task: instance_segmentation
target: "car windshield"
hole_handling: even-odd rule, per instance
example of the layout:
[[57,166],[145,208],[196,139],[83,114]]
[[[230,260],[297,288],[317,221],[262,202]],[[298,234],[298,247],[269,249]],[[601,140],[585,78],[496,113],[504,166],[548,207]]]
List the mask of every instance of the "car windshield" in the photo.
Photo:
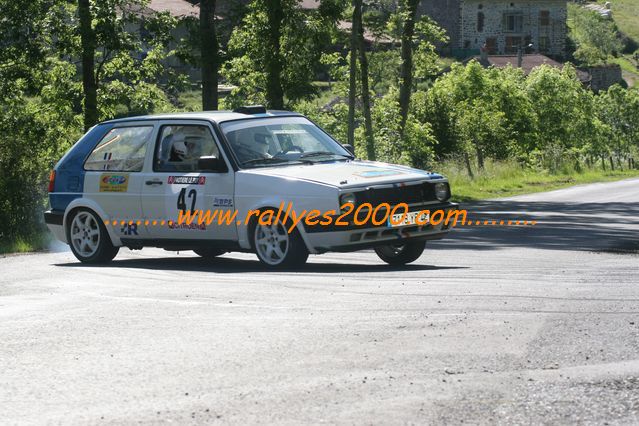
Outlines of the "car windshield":
[[245,168],[282,166],[293,164],[309,164],[325,161],[343,161],[354,158],[349,152],[324,132],[308,120],[302,117],[282,117],[280,118],[264,118],[233,121],[221,124],[221,128],[241,166]]

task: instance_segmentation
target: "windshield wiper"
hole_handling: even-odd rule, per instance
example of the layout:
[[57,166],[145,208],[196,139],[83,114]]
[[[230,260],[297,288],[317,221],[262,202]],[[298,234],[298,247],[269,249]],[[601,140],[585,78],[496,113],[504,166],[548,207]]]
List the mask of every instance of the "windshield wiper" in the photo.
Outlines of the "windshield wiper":
[[262,163],[266,164],[273,163],[278,163],[287,162],[290,160],[280,158],[276,158],[273,157],[269,158],[258,158],[245,161],[241,163],[241,165],[258,164]]
[[270,158],[263,158],[253,159],[245,161],[240,164],[242,166],[254,164],[272,164],[293,163],[302,163],[313,164],[312,161],[297,159],[288,159],[282,158],[272,157]]
[[315,151],[317,152],[312,152],[304,154],[299,158],[307,158],[321,156],[325,156],[330,155],[335,156],[339,156],[351,159],[353,158],[351,155],[341,154],[328,151]]

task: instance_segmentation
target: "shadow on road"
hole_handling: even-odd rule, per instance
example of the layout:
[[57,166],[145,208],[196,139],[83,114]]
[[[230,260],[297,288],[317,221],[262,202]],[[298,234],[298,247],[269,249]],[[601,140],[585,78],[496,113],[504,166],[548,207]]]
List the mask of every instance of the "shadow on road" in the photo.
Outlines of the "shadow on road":
[[576,203],[497,201],[486,201],[463,205],[468,210],[468,218],[474,220],[519,220],[538,221],[535,226],[466,226],[458,225],[445,240],[430,243],[439,249],[458,249],[491,250],[510,247],[526,247],[555,250],[602,251],[624,253],[637,253],[639,249],[639,203]]
[[[463,205],[467,210],[469,219],[482,221],[487,220],[525,220],[538,222],[533,226],[464,226],[459,224],[445,240],[429,242],[427,248],[440,249],[494,250],[512,247],[527,247],[552,250],[597,251],[624,254],[639,254],[639,203],[576,203],[497,201],[485,201]],[[107,265],[94,267],[120,267],[159,270],[183,270],[228,273],[271,271],[256,260],[239,259],[223,256],[210,262],[197,256],[189,257],[181,256],[137,259],[117,259]],[[377,273],[401,270],[412,271],[428,271],[460,268],[456,267],[412,264],[399,268],[389,266],[381,262],[377,264],[337,263],[308,263],[302,268],[290,272],[333,274],[367,272]],[[62,267],[88,267],[89,265],[74,262],[55,264]]]
[[360,273],[365,272],[378,273],[398,271],[430,271],[452,269],[467,269],[466,267],[448,266],[439,266],[412,264],[401,267],[393,267],[383,263],[375,264],[337,263],[307,263],[303,267],[295,269],[283,269],[273,270],[264,266],[257,260],[237,259],[223,256],[212,260],[208,260],[196,256],[192,257],[167,257],[136,259],[117,259],[105,265],[88,265],[76,262],[54,264],[60,267],[91,267],[95,268],[112,267],[118,267],[138,269],[195,271],[223,273],[280,272],[334,274],[345,273]]

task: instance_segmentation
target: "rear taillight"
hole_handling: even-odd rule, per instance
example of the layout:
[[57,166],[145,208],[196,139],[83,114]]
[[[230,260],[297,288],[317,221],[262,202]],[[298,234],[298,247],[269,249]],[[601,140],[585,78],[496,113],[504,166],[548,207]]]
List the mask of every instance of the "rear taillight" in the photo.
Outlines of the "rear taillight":
[[55,170],[52,170],[50,173],[49,181],[48,190],[49,193],[54,192],[55,186],[55,180],[56,174]]

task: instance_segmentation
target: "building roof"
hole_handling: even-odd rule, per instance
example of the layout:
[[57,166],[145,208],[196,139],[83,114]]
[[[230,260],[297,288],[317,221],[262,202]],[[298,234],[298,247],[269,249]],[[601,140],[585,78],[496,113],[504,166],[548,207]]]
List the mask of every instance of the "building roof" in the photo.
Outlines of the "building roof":
[[[376,37],[375,34],[365,28],[364,29],[364,38],[366,42],[371,43],[376,41],[380,43],[384,43],[389,44],[395,42],[391,38],[385,35],[379,36],[381,37]],[[352,28],[352,22],[342,20],[337,23],[337,26],[339,30],[350,33]]]
[[300,8],[303,9],[310,10],[314,10],[318,9],[320,5],[320,1],[318,0],[299,0],[300,2]]
[[182,17],[199,17],[199,6],[191,4],[185,0],[151,0],[146,7],[155,12],[169,12],[172,16],[177,18]]
[[[522,63],[521,68],[526,75],[527,75],[535,68],[542,65],[547,65],[552,67],[561,69],[565,65],[537,52],[536,54],[524,54],[522,57]],[[486,67],[492,66],[498,68],[505,68],[510,65],[515,68],[519,67],[518,64],[518,55],[488,55],[485,60],[480,56],[476,56],[470,59],[475,59],[482,65]],[[589,78],[588,73],[578,70],[577,71],[577,75],[581,81],[587,81]]]

